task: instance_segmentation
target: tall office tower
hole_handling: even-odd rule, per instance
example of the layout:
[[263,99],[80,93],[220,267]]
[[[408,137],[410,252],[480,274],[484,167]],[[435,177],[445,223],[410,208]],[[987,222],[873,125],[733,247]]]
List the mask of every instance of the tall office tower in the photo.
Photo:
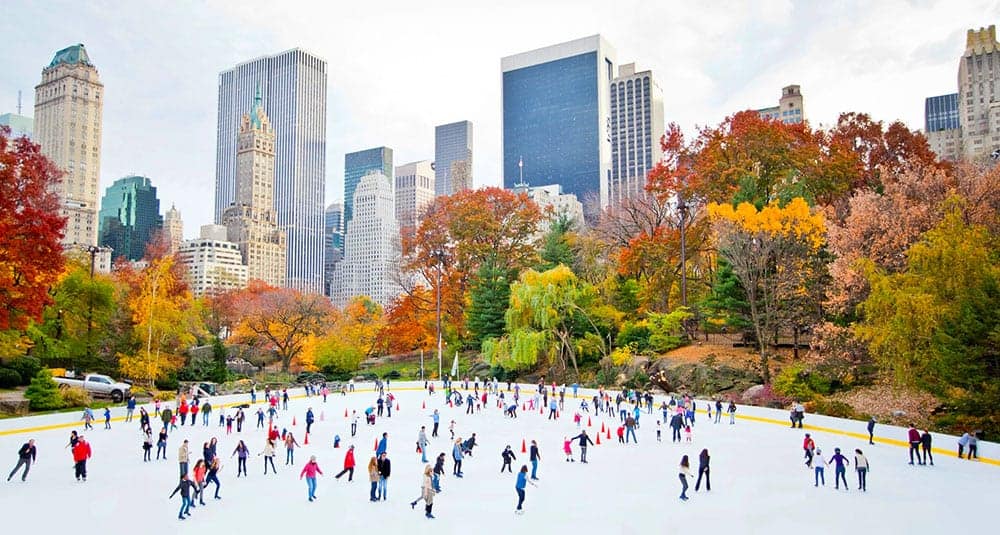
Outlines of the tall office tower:
[[34,122],[32,118],[23,116],[19,114],[10,113],[0,114],[0,126],[8,126],[11,130],[11,137],[20,137],[25,136],[31,138],[33,137],[33,128]]
[[[502,119],[503,187],[510,189],[520,181],[522,169],[532,183],[560,184],[567,193],[575,194],[595,216],[593,209],[607,207],[609,200],[608,186],[611,174],[610,121],[610,83],[614,75],[615,51],[599,34],[589,37],[507,57],[501,59],[502,79]],[[600,206],[592,206],[591,199],[598,200]]]
[[323,220],[326,162],[327,64],[323,59],[300,49],[292,50],[251,60],[219,74],[219,85],[216,178],[215,222],[221,224],[224,212],[236,198],[236,140],[242,114],[252,105],[256,89],[260,88],[264,110],[277,134],[276,145],[274,204],[278,224],[287,234],[286,286],[317,294],[322,291],[324,246]]
[[942,159],[957,160],[962,156],[962,139],[959,116],[958,93],[925,98],[925,126],[924,133],[932,150]]
[[395,216],[393,188],[388,177],[377,171],[363,176],[355,189],[353,199],[354,215],[346,226],[344,259],[336,264],[332,280],[330,298],[336,306],[342,307],[354,296],[365,295],[384,306],[388,305],[403,291],[399,282],[400,232]]
[[988,28],[972,29],[967,30],[967,40],[965,52],[960,60],[958,74],[958,105],[961,128],[963,153],[966,158],[975,160],[992,154],[1000,148],[1000,43],[996,42],[996,26],[991,24]]
[[135,262],[143,258],[147,246],[155,235],[163,226],[163,220],[159,213],[159,200],[149,178],[140,176],[128,176],[117,180],[107,189],[102,199],[99,215],[99,246],[111,248],[113,258],[124,257]]
[[180,213],[173,204],[170,209],[165,213],[163,226],[166,236],[169,241],[171,252],[176,253],[183,241],[183,222]]
[[432,202],[435,196],[435,171],[430,161],[424,160],[405,164],[395,168],[395,215],[401,231],[405,235],[412,235],[421,221],[421,213],[428,204]]
[[769,107],[756,110],[762,117],[767,119],[778,120],[786,124],[797,124],[805,121],[804,102],[799,85],[790,85],[782,88],[782,94],[779,100],[778,106]]
[[435,147],[434,178],[435,193],[437,196],[450,195],[462,190],[473,188],[472,166],[473,162],[473,125],[469,120],[435,126]]
[[335,202],[327,206],[324,217],[325,246],[324,265],[324,295],[330,295],[330,286],[332,279],[334,267],[343,257],[344,230],[343,209],[343,203]]
[[194,296],[210,295],[246,287],[248,282],[247,267],[243,262],[239,246],[227,240],[227,228],[220,225],[205,225],[201,227],[200,238],[183,242],[177,252],[178,263],[185,266],[185,276]]
[[67,219],[63,245],[96,246],[98,239],[98,195],[100,171],[104,90],[96,68],[91,62],[83,44],[77,44],[58,51],[51,62],[42,72],[42,82],[35,87],[34,140],[39,143],[44,154],[65,173],[58,189],[62,206],[60,211]]
[[611,81],[611,179],[608,187],[610,204],[615,205],[627,198],[633,198],[644,194],[648,172],[653,169],[662,158],[660,139],[665,131],[662,92],[652,75],[651,71],[636,72],[634,63],[619,66],[618,77]]
[[274,207],[276,140],[275,132],[263,108],[262,99],[258,91],[251,113],[244,115],[241,121],[236,148],[236,198],[223,214],[223,221],[227,229],[227,240],[238,245],[248,272],[248,279],[258,279],[277,287],[286,286],[286,234],[278,225]]
[[372,172],[380,173],[389,178],[391,188],[393,177],[393,149],[383,146],[345,154],[345,172],[344,207],[343,218],[345,225],[353,218],[353,201],[354,193],[362,177]]

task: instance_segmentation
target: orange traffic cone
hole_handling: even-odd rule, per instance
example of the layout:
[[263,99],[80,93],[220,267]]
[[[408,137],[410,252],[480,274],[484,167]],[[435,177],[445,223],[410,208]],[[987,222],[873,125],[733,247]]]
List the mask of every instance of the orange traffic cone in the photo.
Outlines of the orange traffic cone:
[[600,434],[597,435],[597,440],[595,444],[597,445],[601,445],[601,441]]
[[292,426],[296,426],[296,419],[294,415],[293,417]]
[[522,453],[526,453],[527,452],[526,447],[525,439],[522,439],[522,446],[521,451]]
[[308,445],[309,443],[309,435],[310,434],[306,433],[304,441],[304,445]]

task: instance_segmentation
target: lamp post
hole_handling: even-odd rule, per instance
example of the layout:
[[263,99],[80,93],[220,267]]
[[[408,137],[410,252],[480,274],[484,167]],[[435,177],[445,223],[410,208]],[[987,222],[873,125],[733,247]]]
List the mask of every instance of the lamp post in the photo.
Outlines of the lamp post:
[[677,192],[677,208],[680,215],[680,246],[681,268],[681,305],[687,307],[686,260],[686,222],[689,208],[685,201],[682,192]]
[[430,253],[436,261],[437,278],[436,285],[436,320],[437,354],[439,365],[439,379],[443,380],[442,350],[441,299],[441,289],[442,267],[446,253],[440,249],[436,249]]
[[90,244],[86,249],[90,256],[90,287],[87,294],[88,298],[87,334],[87,358],[93,358],[92,337],[93,294],[94,290],[93,283],[95,268],[95,255],[100,252],[101,248]]

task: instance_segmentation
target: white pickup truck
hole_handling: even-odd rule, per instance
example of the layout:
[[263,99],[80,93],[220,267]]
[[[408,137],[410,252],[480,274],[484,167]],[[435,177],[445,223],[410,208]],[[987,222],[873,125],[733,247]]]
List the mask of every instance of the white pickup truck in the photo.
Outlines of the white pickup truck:
[[114,402],[119,403],[129,396],[131,385],[114,381],[108,376],[96,374],[87,374],[83,379],[68,377],[54,377],[54,380],[63,388],[75,387],[82,388],[91,394],[97,396],[110,397]]

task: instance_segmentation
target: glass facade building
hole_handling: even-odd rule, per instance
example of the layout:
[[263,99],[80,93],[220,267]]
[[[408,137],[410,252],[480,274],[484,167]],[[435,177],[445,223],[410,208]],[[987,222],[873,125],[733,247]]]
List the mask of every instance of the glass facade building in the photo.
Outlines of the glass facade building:
[[345,175],[343,219],[345,229],[353,217],[353,199],[354,193],[363,176],[375,172],[380,173],[388,177],[391,188],[394,178],[393,153],[392,149],[384,146],[345,154]]
[[260,88],[264,110],[274,128],[276,139],[274,206],[279,227],[287,234],[286,286],[317,294],[323,292],[325,167],[326,159],[327,65],[325,60],[301,49],[293,49],[282,53],[250,60],[220,74],[218,84],[218,111],[216,177],[215,222],[221,224],[224,211],[234,202],[236,195],[236,144],[240,118],[253,104],[255,93]]
[[102,199],[99,215],[99,246],[110,247],[114,258],[123,257],[133,261],[141,259],[144,255],[146,247],[156,232],[162,228],[163,220],[159,213],[159,201],[156,195],[156,188],[152,186],[149,178],[140,176],[128,176],[117,180],[107,189]]
[[925,98],[925,132],[936,132],[946,130],[959,128],[960,124],[959,116],[958,93],[949,94]]
[[502,62],[503,178],[505,188],[513,188],[521,179],[521,171],[525,182],[539,184],[560,184],[566,193],[574,194],[584,203],[596,196],[602,208],[608,204],[608,184],[610,180],[610,83],[614,75],[614,53],[599,35],[504,58]]
[[435,196],[449,195],[465,189],[471,189],[473,185],[472,167],[473,137],[473,130],[472,123],[468,121],[461,121],[435,127],[435,159],[434,163],[435,191]]

